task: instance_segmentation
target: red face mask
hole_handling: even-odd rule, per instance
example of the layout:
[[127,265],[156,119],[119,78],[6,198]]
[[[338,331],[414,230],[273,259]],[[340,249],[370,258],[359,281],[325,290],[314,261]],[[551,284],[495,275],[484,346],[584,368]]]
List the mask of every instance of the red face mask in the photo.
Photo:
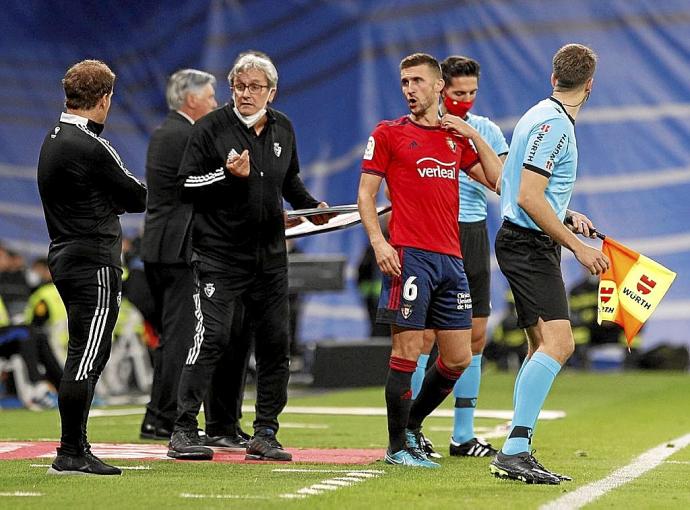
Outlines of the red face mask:
[[473,107],[474,101],[470,101],[464,102],[455,100],[447,96],[446,96],[444,100],[444,105],[448,113],[464,118],[469,110]]

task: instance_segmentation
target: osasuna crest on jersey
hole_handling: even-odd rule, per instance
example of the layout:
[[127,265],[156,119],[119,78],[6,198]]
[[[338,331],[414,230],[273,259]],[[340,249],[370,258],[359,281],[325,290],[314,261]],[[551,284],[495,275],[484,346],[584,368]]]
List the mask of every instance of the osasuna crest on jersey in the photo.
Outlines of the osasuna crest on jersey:
[[407,319],[412,315],[413,309],[413,305],[408,303],[403,303],[400,308],[400,311],[402,315],[405,319]]
[[278,142],[275,142],[273,145],[273,149],[276,156],[276,157],[280,157],[280,156],[282,152],[282,148]]
[[457,145],[456,143],[452,138],[448,137],[447,136],[446,141],[448,146],[451,150],[454,154],[455,153],[457,149]]
[[215,291],[215,287],[214,283],[206,283],[204,287],[204,292],[208,298],[211,298]]

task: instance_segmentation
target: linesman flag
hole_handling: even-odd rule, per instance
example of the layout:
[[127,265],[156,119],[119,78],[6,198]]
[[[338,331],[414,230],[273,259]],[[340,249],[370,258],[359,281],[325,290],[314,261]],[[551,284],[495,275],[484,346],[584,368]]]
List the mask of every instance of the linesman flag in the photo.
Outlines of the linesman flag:
[[599,284],[598,319],[599,325],[604,320],[613,322],[622,326],[629,346],[643,324],[651,315],[670,287],[677,274],[658,263],[607,237],[603,240],[602,251],[610,260],[610,268],[601,275]]

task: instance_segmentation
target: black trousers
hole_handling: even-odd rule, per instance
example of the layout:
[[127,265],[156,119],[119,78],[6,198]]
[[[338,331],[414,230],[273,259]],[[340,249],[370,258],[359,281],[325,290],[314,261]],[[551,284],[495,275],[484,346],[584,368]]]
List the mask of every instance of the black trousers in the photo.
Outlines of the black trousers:
[[[172,431],[176,417],[178,388],[181,375],[189,349],[193,342],[196,326],[194,296],[196,288],[192,266],[174,264],[145,263],[145,274],[153,296],[154,313],[152,318],[154,327],[159,335],[159,346],[154,352],[154,370],[150,401],[147,407],[144,423]],[[212,386],[204,405],[206,417],[206,433],[213,436],[232,435],[241,416],[241,409],[251,338],[243,332],[244,307],[238,300],[231,331],[234,341],[230,343],[214,375]]]
[[159,335],[159,346],[154,352],[154,370],[150,401],[147,406],[144,422],[159,428],[172,430],[176,415],[178,386],[183,365],[193,339],[195,327],[194,308],[194,297],[195,289],[193,269],[188,265],[145,263],[145,274],[153,296],[154,314],[152,318],[153,326]]
[[236,267],[221,269],[198,261],[195,265],[197,289],[195,296],[197,326],[195,330],[194,343],[189,350],[179,385],[178,412],[175,429],[197,429],[197,417],[201,403],[207,395],[214,373],[228,347],[237,301],[243,300],[249,328],[254,332],[257,367],[257,392],[255,430],[266,428],[278,431],[278,416],[287,402],[287,387],[289,376],[289,349],[287,268],[283,267],[269,272],[257,272],[252,269]]
[[121,269],[105,266],[100,268],[94,268],[93,274],[88,277],[71,279],[62,275],[54,275],[56,279],[55,284],[67,311],[69,336],[67,357],[59,391],[59,407],[62,427],[61,448],[67,453],[76,454],[86,442],[86,424],[96,384],[109,357],[112,340],[112,333],[118,316],[121,297]]
[[242,414],[241,410],[247,373],[247,368],[253,340],[253,334],[246,316],[244,305],[241,300],[236,300],[231,327],[230,340],[225,351],[219,361],[214,372],[210,389],[204,402],[205,422],[205,428],[207,436],[224,436],[236,434]]

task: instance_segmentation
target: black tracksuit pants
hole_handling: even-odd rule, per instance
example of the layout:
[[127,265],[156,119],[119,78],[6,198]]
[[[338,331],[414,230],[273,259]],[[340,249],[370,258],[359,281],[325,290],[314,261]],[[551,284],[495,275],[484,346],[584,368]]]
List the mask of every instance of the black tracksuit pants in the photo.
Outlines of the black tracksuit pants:
[[197,292],[195,299],[195,314],[197,321],[193,344],[189,350],[179,385],[178,412],[175,430],[195,430],[197,426],[197,417],[201,404],[208,392],[215,370],[226,351],[231,337],[231,332],[237,300],[243,300],[249,328],[254,332],[257,369],[257,390],[255,430],[266,428],[278,431],[278,416],[287,402],[287,388],[289,373],[288,295],[287,266],[271,271],[262,271],[234,266],[221,269],[202,262],[195,262]]
[[120,269],[107,266],[95,269],[93,275],[71,279],[62,275],[55,275],[56,279],[55,284],[67,311],[69,336],[67,357],[59,391],[59,408],[62,428],[61,449],[66,454],[78,454],[86,444],[86,425],[96,383],[109,357],[112,340],[112,333],[118,316],[121,296],[122,273]]
[[[152,323],[159,335],[159,347],[153,352],[154,370],[150,401],[147,407],[144,423],[168,430],[173,429],[177,411],[178,387],[183,367],[194,338],[196,326],[194,296],[196,289],[193,270],[189,265],[175,264],[145,263],[145,272],[153,298],[155,311]],[[243,330],[244,311],[242,303],[238,300],[231,332],[232,340],[216,371],[211,388],[204,405],[206,417],[206,433],[212,436],[233,435],[241,417],[241,408],[251,339]]]
[[243,399],[249,358],[253,341],[253,335],[247,319],[244,306],[241,300],[236,300],[231,327],[230,341],[224,353],[218,363],[212,379],[210,390],[204,402],[205,422],[205,428],[207,436],[228,436],[236,434],[242,414],[241,410]]

